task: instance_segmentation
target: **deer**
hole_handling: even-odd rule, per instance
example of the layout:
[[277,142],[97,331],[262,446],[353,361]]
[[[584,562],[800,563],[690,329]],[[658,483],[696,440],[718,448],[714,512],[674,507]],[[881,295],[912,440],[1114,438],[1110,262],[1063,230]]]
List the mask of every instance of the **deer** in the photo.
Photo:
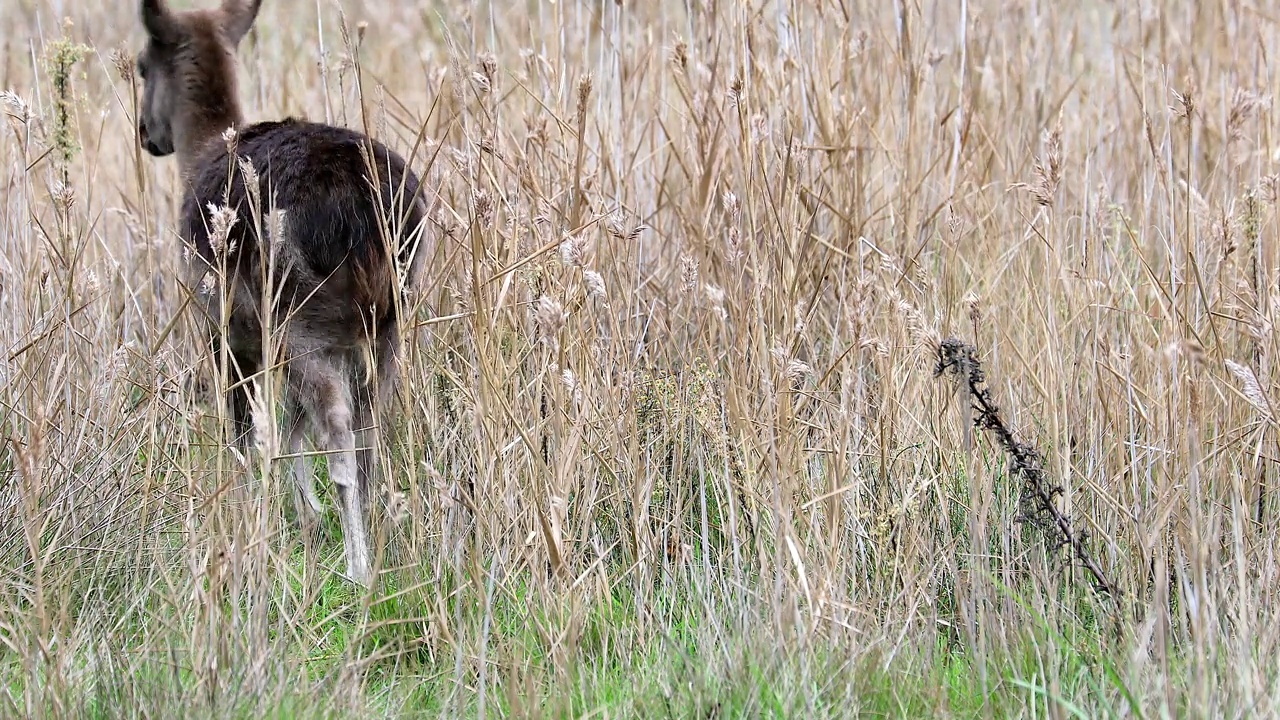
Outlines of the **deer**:
[[[233,437],[227,442],[246,450],[255,431],[253,387],[263,373],[279,371],[284,379],[284,437],[302,517],[314,520],[322,511],[303,445],[308,434],[319,452],[328,456],[329,480],[336,486],[347,578],[366,587],[374,582],[365,513],[376,457],[371,434],[400,373],[397,359],[405,302],[418,277],[417,250],[427,215],[420,180],[402,156],[357,130],[297,118],[247,123],[238,96],[237,48],[254,23],[263,0],[225,0],[216,8],[173,11],[164,0],[141,0],[141,17],[148,41],[135,60],[143,91],[137,126],[137,141],[155,158],[175,155],[183,186],[178,225],[189,275],[188,298],[201,294],[209,347],[224,357],[226,401]],[[256,214],[269,201],[274,208],[268,232]],[[210,273],[223,284],[219,292],[201,292]],[[286,261],[265,263],[268,252],[275,252]],[[265,322],[280,332],[264,332]]]

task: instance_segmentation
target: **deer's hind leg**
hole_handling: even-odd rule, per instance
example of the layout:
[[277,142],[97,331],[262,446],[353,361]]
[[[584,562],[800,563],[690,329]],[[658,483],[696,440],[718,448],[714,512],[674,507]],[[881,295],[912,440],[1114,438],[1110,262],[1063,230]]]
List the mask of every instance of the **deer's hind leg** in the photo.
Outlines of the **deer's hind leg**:
[[352,391],[346,360],[328,352],[320,351],[299,355],[289,362],[290,382],[295,395],[309,419],[318,449],[327,453],[330,478],[337,487],[339,498],[339,513],[343,535],[348,578],[367,586],[372,582],[369,546],[364,515],[364,497],[358,472]]
[[291,463],[294,480],[295,497],[299,513],[305,523],[314,523],[322,512],[322,507],[315,489],[314,474],[304,453],[304,441],[307,428],[307,414],[301,403],[291,399],[287,407],[287,422],[286,453],[291,456]]
[[224,380],[227,390],[227,407],[229,411],[232,431],[231,443],[243,452],[248,450],[253,440],[253,432],[254,426],[250,396],[254,389],[255,376],[260,372],[261,358],[251,353],[233,351],[228,359],[229,365]]
[[357,434],[357,466],[361,490],[368,498],[371,488],[378,488],[382,413],[394,391],[398,373],[396,355],[398,340],[394,324],[389,329],[384,327],[382,334],[372,340],[372,353],[359,359],[360,364],[372,362],[373,367],[363,369],[355,374],[353,385],[353,398],[354,422]]

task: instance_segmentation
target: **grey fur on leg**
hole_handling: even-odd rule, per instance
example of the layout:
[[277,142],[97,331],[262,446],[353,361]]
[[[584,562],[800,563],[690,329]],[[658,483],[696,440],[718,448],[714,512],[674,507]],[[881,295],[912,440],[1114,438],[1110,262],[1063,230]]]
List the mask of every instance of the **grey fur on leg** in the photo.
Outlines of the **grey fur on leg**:
[[290,425],[287,441],[287,453],[292,455],[292,468],[299,513],[306,522],[314,522],[322,512],[322,507],[315,489],[314,476],[307,460],[303,453],[306,424],[306,418],[302,409],[294,406],[289,413]]
[[364,512],[364,495],[358,467],[349,364],[340,353],[320,351],[294,357],[289,366],[292,389],[310,421],[318,448],[327,454],[330,480],[337,486],[339,498],[339,513],[343,534],[348,578],[368,587],[373,582]]

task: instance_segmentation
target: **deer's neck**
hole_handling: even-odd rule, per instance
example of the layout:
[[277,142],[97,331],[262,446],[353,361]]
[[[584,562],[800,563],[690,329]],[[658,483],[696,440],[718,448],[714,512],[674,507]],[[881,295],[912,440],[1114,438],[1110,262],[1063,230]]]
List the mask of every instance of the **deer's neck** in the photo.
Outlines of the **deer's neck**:
[[198,105],[194,103],[182,122],[175,129],[175,147],[183,177],[188,179],[199,166],[202,159],[215,148],[225,144],[224,135],[229,128],[237,130],[244,125],[244,117],[236,97],[235,83],[230,83],[224,96],[213,98],[205,98]]

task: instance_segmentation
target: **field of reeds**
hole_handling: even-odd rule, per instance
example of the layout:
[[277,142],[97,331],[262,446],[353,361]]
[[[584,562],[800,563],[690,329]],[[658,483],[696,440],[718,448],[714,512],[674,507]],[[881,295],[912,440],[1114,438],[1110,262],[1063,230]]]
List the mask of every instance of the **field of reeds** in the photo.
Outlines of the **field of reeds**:
[[178,169],[138,149],[135,55],[144,41],[136,4],[5,0],[0,14],[0,462],[0,718],[459,717],[1273,717],[1280,712],[1280,493],[1276,323],[1280,318],[1280,125],[1273,109],[1280,17],[1266,2],[796,1],[268,1],[241,50],[242,98],[251,121],[299,115],[363,129],[407,155],[431,188],[430,260],[406,333],[404,382],[380,431],[382,474],[370,505],[379,582],[367,593],[341,578],[342,542],[328,484],[321,528],[299,523],[278,442],[265,437],[248,456],[225,449],[200,337],[179,288]]

